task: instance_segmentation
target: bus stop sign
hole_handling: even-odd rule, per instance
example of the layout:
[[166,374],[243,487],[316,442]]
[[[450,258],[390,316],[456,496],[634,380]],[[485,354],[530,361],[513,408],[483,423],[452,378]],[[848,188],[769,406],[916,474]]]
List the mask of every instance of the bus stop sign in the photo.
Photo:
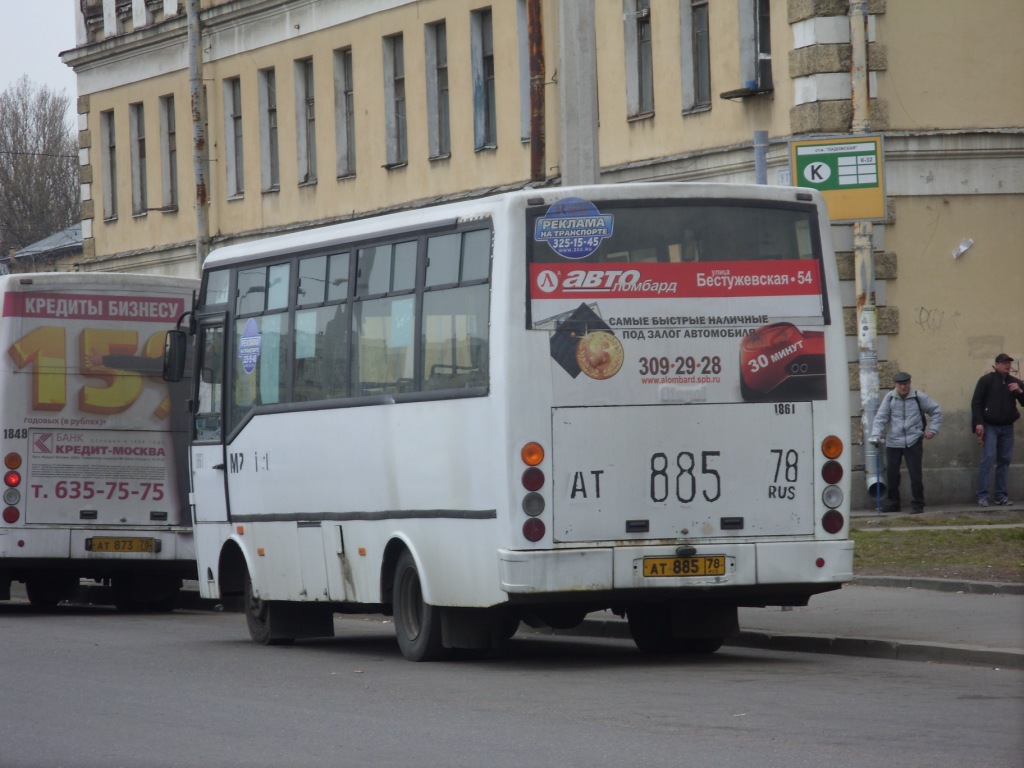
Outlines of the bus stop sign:
[[823,194],[832,221],[885,220],[885,198],[883,164],[882,137],[877,135],[860,136],[790,142],[791,174],[794,185],[816,189]]

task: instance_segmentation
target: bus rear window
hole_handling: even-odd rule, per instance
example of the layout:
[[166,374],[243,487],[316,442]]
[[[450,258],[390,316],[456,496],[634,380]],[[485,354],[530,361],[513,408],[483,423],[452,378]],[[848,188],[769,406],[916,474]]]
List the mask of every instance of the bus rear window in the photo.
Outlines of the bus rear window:
[[631,263],[654,262],[670,263],[813,259],[821,257],[815,250],[817,231],[816,209],[811,206],[790,207],[738,205],[712,201],[695,201],[691,203],[647,201],[631,205],[596,203],[596,210],[577,217],[577,223],[594,225],[583,229],[577,227],[562,233],[544,225],[553,218],[549,208],[535,209],[528,214],[530,256],[532,263],[562,263],[569,259],[593,263],[616,262]]

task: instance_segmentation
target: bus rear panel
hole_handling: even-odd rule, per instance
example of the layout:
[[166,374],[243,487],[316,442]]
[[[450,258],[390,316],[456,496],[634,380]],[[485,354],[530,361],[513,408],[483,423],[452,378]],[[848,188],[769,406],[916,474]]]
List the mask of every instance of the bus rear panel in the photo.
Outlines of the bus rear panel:
[[0,529],[0,598],[10,599],[12,581],[24,582],[30,602],[41,607],[82,596],[82,578],[95,582],[87,597],[97,601],[112,601],[122,608],[172,608],[183,578],[195,578],[194,547],[187,495],[187,415],[188,379],[170,388],[161,377],[164,337],[190,306],[197,280],[132,275],[59,273],[0,277],[0,337],[3,353],[2,450],[6,466],[4,508]]

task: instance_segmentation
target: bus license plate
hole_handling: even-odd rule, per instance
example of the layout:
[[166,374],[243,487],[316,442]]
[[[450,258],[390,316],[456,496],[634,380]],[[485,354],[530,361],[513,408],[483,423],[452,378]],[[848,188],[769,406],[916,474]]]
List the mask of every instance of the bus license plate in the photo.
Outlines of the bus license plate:
[[643,558],[643,576],[648,577],[680,577],[725,575],[726,558],[722,555],[710,555],[706,556],[653,558]]
[[85,550],[91,552],[116,553],[153,553],[159,551],[157,540],[152,538],[108,537],[92,537],[85,540]]

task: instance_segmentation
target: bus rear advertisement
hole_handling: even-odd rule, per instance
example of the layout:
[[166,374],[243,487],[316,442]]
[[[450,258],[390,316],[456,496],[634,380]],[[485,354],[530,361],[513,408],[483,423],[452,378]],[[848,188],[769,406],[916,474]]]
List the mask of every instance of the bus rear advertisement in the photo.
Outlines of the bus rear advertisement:
[[[382,612],[392,615],[401,652],[412,661],[441,658],[455,649],[484,649],[513,635],[520,623],[561,628],[576,626],[592,611],[610,610],[626,619],[638,647],[644,652],[709,653],[736,631],[739,606],[798,605],[853,578],[849,536],[850,427],[845,336],[827,213],[820,196],[811,190],[723,184],[627,184],[527,190],[361,220],[214,250],[207,259],[195,312],[196,362],[191,457],[200,592],[206,597],[242,596],[251,637],[264,644],[334,634],[334,613]],[[184,360],[185,334],[170,334],[167,361]]]
[[76,595],[83,578],[110,587],[110,597],[120,608],[173,607],[182,578],[195,576],[194,549],[187,495],[187,381],[169,387],[161,378],[162,356],[166,334],[191,305],[195,280],[119,274],[51,273],[0,276],[0,350],[3,358],[0,420],[5,473],[4,507],[0,524],[0,599],[10,599],[11,581],[23,581],[32,605],[51,606]]

